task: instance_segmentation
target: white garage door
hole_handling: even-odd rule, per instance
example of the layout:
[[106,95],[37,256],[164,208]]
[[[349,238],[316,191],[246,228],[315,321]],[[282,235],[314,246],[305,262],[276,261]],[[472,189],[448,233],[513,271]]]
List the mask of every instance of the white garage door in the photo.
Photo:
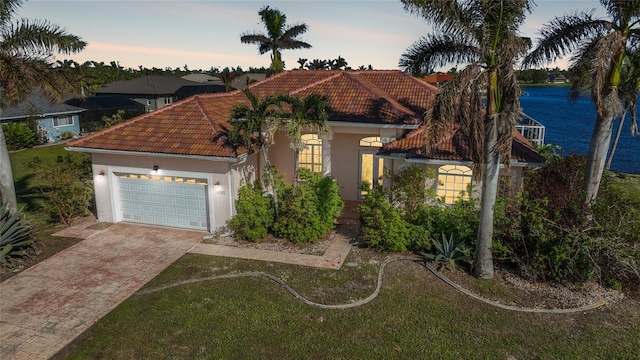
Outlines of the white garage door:
[[182,228],[208,230],[207,201],[206,193],[207,183],[205,179],[181,177],[137,174],[116,174],[118,178],[121,216],[123,221]]

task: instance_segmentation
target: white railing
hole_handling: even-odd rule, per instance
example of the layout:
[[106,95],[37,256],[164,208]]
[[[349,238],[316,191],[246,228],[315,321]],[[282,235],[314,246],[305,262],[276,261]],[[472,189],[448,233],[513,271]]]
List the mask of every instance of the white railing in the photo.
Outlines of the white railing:
[[523,136],[536,145],[544,145],[545,130],[545,126],[531,117],[527,115],[523,112],[521,112],[521,115],[515,127]]

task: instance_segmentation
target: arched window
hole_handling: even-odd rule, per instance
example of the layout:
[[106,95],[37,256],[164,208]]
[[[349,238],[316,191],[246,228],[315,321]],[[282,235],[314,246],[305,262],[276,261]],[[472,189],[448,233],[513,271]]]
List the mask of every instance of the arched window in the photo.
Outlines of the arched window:
[[382,147],[383,145],[381,141],[380,137],[365,137],[367,138],[362,138],[359,143],[359,146],[364,147]]
[[438,179],[437,196],[444,199],[444,202],[448,204],[452,204],[457,200],[461,198],[465,200],[469,198],[467,190],[472,181],[472,171],[469,167],[460,165],[443,165],[438,170]]
[[302,141],[306,144],[306,148],[299,153],[299,168],[306,168],[313,172],[322,172],[322,139],[318,138],[317,134],[306,134],[301,137]]

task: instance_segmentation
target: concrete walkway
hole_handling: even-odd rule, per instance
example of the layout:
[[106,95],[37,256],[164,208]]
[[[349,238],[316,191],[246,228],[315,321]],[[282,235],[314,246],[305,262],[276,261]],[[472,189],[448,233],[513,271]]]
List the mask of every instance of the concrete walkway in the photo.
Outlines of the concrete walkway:
[[352,246],[344,237],[335,233],[331,243],[323,255],[312,255],[280,252],[256,249],[252,249],[221,245],[200,243],[190,250],[189,253],[238,258],[244,259],[275,262],[330,269],[339,269],[342,265],[348,254]]
[[265,261],[281,262],[298,265],[337,269],[342,265],[352,246],[344,236],[336,234],[323,256],[296,254],[201,243],[202,232],[120,223],[105,227],[92,220],[63,230],[53,235],[87,239],[0,283],[0,359],[47,359],[53,356],[105,315],[133,294],[149,281],[187,252]]

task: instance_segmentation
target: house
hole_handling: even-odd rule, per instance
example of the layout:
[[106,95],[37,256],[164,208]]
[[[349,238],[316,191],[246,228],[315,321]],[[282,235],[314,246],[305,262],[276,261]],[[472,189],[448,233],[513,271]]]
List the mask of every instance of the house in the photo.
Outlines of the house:
[[[229,116],[233,107],[249,102],[241,91],[225,93],[197,95],[69,143],[67,149],[91,154],[93,167],[98,220],[108,222],[127,221],[211,231],[224,225],[233,215],[239,187],[260,177],[264,166],[259,156],[242,147],[234,147],[226,137],[231,128]],[[311,132],[302,135],[308,147],[299,154],[299,165],[332,177],[338,182],[340,196],[345,200],[357,200],[362,198],[361,184],[377,182],[385,168],[397,169],[419,159],[419,142],[416,137],[424,115],[432,103],[437,88],[400,71],[336,71],[285,71],[249,86],[250,90],[260,98],[277,93],[288,93],[303,97],[313,93],[328,96],[328,123],[332,131],[332,137],[320,138]],[[278,132],[270,149],[269,158],[287,183],[293,180],[294,153],[285,134]],[[428,166],[469,164],[463,156],[434,159]],[[517,163],[529,163],[539,158],[514,158]]]
[[135,101],[145,106],[146,112],[151,112],[171,104],[178,100],[176,94],[183,86],[208,86],[209,84],[186,80],[179,77],[168,75],[147,75],[130,80],[114,82],[106,85],[95,91],[96,96],[115,95],[119,95],[126,96]]
[[213,84],[224,85],[224,82],[218,77],[206,74],[200,73],[192,73],[183,76],[180,78],[187,80],[200,83],[206,83]]
[[90,96],[82,98],[73,98],[65,101],[66,104],[85,109],[79,116],[80,129],[82,133],[93,132],[95,129],[104,125],[103,116],[110,117],[120,111],[124,111],[123,118],[128,119],[145,113],[145,106],[137,102],[132,100],[128,97],[120,95],[104,95],[102,96]]
[[79,116],[85,109],[63,103],[53,102],[38,91],[34,91],[27,99],[13,106],[3,108],[0,114],[0,122],[3,124],[11,122],[25,122],[31,119],[35,119],[42,133],[49,142],[57,142],[61,139],[61,135],[66,135],[70,137],[76,136],[80,134]]
[[561,74],[557,75],[552,74],[548,74],[548,82],[555,83],[568,83],[569,81],[565,76]]
[[450,81],[453,80],[454,76],[453,74],[443,73],[435,73],[428,76],[421,78],[421,80],[438,87],[445,84]]
[[266,74],[262,73],[248,73],[239,76],[231,80],[231,84],[230,85],[232,89],[243,89],[248,85],[256,82],[264,80],[266,78]]

